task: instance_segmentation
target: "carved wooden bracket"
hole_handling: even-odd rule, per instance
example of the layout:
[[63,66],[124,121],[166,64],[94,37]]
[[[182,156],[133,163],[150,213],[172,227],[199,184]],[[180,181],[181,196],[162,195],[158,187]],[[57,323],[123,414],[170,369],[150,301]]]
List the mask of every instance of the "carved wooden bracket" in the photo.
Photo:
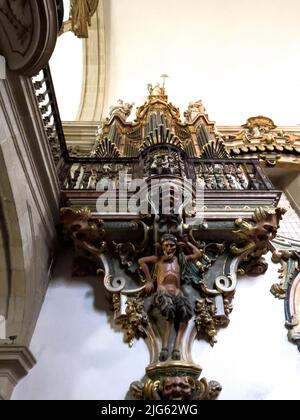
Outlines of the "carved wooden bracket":
[[[236,221],[241,230],[234,232],[234,225],[227,233],[228,240],[222,243],[212,239],[213,233],[208,229],[203,231],[199,242],[194,238],[199,236],[184,218],[174,216],[172,225],[168,224],[168,218],[161,216],[141,218],[128,222],[101,220],[87,209],[75,210],[69,208],[62,210],[62,218],[66,235],[72,238],[79,258],[95,262],[94,270],[104,278],[104,284],[113,304],[115,321],[124,331],[124,340],[131,348],[135,339],[144,338],[150,352],[150,363],[146,370],[146,376],[143,382],[137,381],[130,386],[130,395],[133,399],[156,400],[188,399],[195,400],[217,399],[222,387],[217,381],[207,382],[204,378],[198,379],[203,369],[192,360],[192,346],[195,339],[204,339],[214,346],[217,341],[218,329],[229,325],[229,316],[233,309],[232,303],[237,285],[237,278],[241,265],[257,263],[263,254],[267,252],[270,240],[275,236],[283,210],[279,209],[269,210],[257,209],[252,220]],[[229,229],[224,225],[223,230]]]

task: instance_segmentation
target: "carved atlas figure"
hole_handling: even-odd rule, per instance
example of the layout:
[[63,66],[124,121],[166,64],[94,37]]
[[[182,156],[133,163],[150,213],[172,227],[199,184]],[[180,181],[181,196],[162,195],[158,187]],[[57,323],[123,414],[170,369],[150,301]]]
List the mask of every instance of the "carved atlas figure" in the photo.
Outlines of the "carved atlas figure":
[[[164,234],[161,240],[163,255],[159,257],[155,255],[139,259],[139,264],[146,277],[145,291],[149,294],[154,292],[156,283],[156,290],[153,296],[153,307],[157,307],[166,322],[163,332],[162,341],[162,348],[160,354],[160,361],[166,361],[170,353],[170,342],[172,327],[175,326],[176,330],[176,336],[174,346],[172,353],[172,360],[181,360],[180,348],[181,342],[189,320],[193,317],[193,309],[187,297],[185,297],[181,289],[181,281],[183,277],[186,266],[189,261],[197,260],[203,256],[203,252],[190,243],[186,235],[182,238],[182,242],[178,242],[177,238],[171,234]],[[181,251],[177,255],[177,249],[183,246],[186,247],[193,253],[186,255]],[[152,276],[148,265],[154,265],[154,274]]]

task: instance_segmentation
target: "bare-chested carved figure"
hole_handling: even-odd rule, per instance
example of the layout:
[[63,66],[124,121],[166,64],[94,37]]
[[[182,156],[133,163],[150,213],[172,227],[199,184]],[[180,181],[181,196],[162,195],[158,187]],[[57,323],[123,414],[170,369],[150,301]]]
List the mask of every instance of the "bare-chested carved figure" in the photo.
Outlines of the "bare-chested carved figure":
[[[183,255],[183,264],[193,260],[197,260],[203,256],[203,252],[189,242],[187,236],[182,237],[182,242],[178,243],[177,239],[174,235],[166,234],[162,236],[162,244],[163,256],[151,256],[139,259],[139,264],[146,277],[145,291],[149,293],[153,292],[155,287],[154,284],[156,280],[157,288],[153,298],[153,303],[160,311],[166,322],[162,339],[162,349],[160,355],[160,361],[166,361],[169,356],[170,338],[173,324],[176,324],[177,333],[172,354],[172,360],[181,360],[180,347],[181,341],[189,320],[193,317],[193,309],[189,301],[183,294],[181,288],[181,276],[182,268],[176,253],[178,246],[184,246],[189,248],[193,252],[189,255]],[[149,268],[151,264],[155,265],[154,278],[152,279]]]

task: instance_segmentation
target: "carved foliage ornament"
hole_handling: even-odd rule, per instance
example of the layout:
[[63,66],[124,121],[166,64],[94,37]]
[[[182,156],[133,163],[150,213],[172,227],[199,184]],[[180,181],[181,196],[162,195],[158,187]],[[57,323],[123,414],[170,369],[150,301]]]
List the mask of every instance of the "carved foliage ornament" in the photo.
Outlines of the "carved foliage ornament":
[[276,132],[275,129],[277,128],[273,121],[269,118],[261,116],[253,117],[248,119],[247,123],[242,127],[245,129],[236,135],[236,139],[242,140],[245,143],[251,143],[251,141],[260,141],[261,143],[272,144],[274,143],[276,138],[281,138],[284,134],[280,132]]
[[279,129],[270,118],[260,116],[249,118],[241,131],[236,134],[228,137],[230,141],[225,145],[232,150],[233,154],[239,155],[243,153],[256,154],[263,160],[266,162],[267,166],[276,166],[283,153],[290,153],[297,154],[300,152],[298,143],[300,139],[297,134]]

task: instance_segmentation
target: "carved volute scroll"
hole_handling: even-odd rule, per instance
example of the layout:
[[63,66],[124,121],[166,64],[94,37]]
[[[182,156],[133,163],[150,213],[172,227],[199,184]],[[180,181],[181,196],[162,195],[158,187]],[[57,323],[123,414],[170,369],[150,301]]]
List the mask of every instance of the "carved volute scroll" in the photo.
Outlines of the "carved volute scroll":
[[[268,265],[261,259],[271,248],[271,241],[275,238],[283,210],[276,207],[277,195],[271,188],[268,179],[263,177],[253,162],[235,162],[230,159],[220,135],[214,132],[203,109],[193,110],[186,116],[191,129],[187,137],[187,127],[180,122],[180,113],[172,104],[168,104],[165,85],[148,86],[150,96],[145,105],[137,109],[136,123],[129,123],[119,109],[112,109],[111,116],[101,125],[94,150],[101,151],[101,156],[94,153],[97,162],[92,166],[93,153],[88,163],[74,168],[72,181],[80,193],[80,201],[76,201],[76,188],[71,192],[66,188],[69,206],[61,210],[65,234],[73,240],[76,252],[76,272],[82,274],[92,272],[102,278],[113,308],[115,322],[124,330],[124,342],[133,347],[135,339],[144,339],[149,349],[150,359],[143,381],[138,380],[131,384],[129,394],[132,399],[151,400],[209,400],[217,398],[222,389],[220,383],[202,378],[202,367],[196,364],[191,356],[194,340],[205,340],[212,346],[216,345],[219,329],[229,325],[239,273],[261,274],[266,271]],[[120,192],[122,184],[144,181],[139,188],[143,198],[137,201],[146,203],[146,209],[126,213],[124,206],[125,198]],[[118,206],[109,212],[102,213],[94,201],[103,199],[103,193],[108,201],[115,196]],[[259,189],[263,207],[255,208],[246,204],[254,189]],[[159,181],[162,188],[167,186],[171,192],[167,211],[163,204],[165,195],[160,188],[154,189],[155,197],[149,194]],[[201,157],[191,158],[189,144],[195,140]],[[90,209],[77,209],[86,193]],[[197,191],[198,184],[205,188],[204,203],[199,199]],[[111,187],[105,193],[100,188],[105,178]],[[189,179],[189,198],[185,199],[184,188]],[[117,180],[118,170],[122,172],[122,179]],[[228,203],[223,205],[225,195]],[[196,122],[198,129],[191,127]],[[237,208],[237,194],[240,201]],[[255,194],[256,203],[260,201]]]
[[24,75],[33,76],[37,74],[42,68],[46,67],[53,52],[56,42],[63,12],[63,1],[49,0],[16,0],[12,1],[8,0],[1,0],[0,5],[0,53],[4,55],[10,69]]

